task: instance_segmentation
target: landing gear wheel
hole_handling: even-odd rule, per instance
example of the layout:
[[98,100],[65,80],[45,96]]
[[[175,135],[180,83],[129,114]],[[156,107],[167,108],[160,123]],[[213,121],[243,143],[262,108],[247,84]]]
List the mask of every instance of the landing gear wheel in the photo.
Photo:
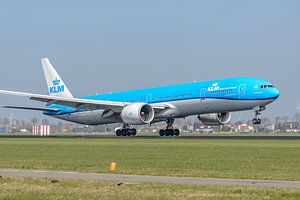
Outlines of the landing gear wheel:
[[165,132],[165,136],[169,136],[170,135],[168,129],[167,129],[163,132]]
[[127,129],[122,129],[122,136],[127,136],[127,131],[128,133]]
[[135,129],[131,129],[131,135],[136,136],[137,132],[137,130]]
[[123,135],[122,134],[122,130],[121,129],[117,129],[116,131],[116,135],[119,136]]
[[259,118],[254,118],[253,120],[253,124],[261,124],[261,119]]
[[166,129],[162,129],[159,131],[159,135],[162,136],[179,136],[180,132],[179,129],[173,129],[173,127],[174,119],[172,118],[170,118],[166,120],[167,125]]
[[172,136],[174,136],[174,129],[169,129],[168,132],[169,130],[169,135]]
[[180,133],[179,129],[174,129],[174,134],[175,136],[179,136],[180,134]]
[[258,125],[259,123],[260,125],[262,121],[259,117],[257,120]]
[[130,125],[126,124],[124,124],[122,128],[118,128],[116,131],[116,135],[119,136],[132,136],[130,135],[135,136],[137,134],[137,130],[133,128],[132,130],[130,127]]
[[160,137],[161,136],[165,136],[165,130],[161,129],[159,132]]

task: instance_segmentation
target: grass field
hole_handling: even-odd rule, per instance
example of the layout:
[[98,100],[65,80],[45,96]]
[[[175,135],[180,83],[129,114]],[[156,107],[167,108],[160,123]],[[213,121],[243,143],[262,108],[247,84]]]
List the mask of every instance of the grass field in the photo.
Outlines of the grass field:
[[[196,132],[184,133],[182,131],[181,136],[190,136],[188,137],[197,136],[300,136],[300,132],[292,132],[294,133],[288,132],[278,132],[274,133],[268,132],[243,133],[225,132],[205,133]],[[51,133],[51,136],[87,136],[85,135],[94,136],[99,136],[97,135],[106,136],[115,136],[115,132],[77,132],[75,133]],[[159,136],[158,132],[138,132],[138,136]],[[1,133],[0,138],[1,136],[22,135],[30,136],[33,134],[31,133]]]
[[300,199],[300,191],[295,190],[275,189],[261,189],[245,187],[210,187],[192,186],[149,184],[136,184],[117,186],[117,183],[85,181],[61,181],[53,183],[51,180],[43,179],[6,178],[2,178],[0,181],[0,199],[19,199],[30,200],[39,199],[43,200],[50,199],[104,199],[102,200],[121,199],[125,200],[128,199],[158,199],[156,200],[173,199],[183,200],[190,199],[195,199],[212,200],[219,199],[224,200],[228,199],[232,200],[239,199],[250,199],[248,200],[267,199],[277,200],[286,199]]
[[0,139],[0,168],[15,168],[38,169],[63,170],[93,172],[108,172],[108,167],[110,162],[117,162],[118,166],[117,173],[126,174],[160,175],[177,176],[208,177],[257,179],[292,180],[300,180],[300,140],[285,140],[281,141],[277,140],[180,140],[166,139],[162,140],[140,139],[129,139],[123,138],[121,139]]

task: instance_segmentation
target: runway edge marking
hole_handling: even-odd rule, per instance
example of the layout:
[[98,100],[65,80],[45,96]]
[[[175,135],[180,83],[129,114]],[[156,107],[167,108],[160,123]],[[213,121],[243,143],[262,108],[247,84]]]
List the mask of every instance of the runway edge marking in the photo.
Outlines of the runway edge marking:
[[58,171],[34,170],[12,169],[0,169],[0,175],[4,176],[13,177],[45,178],[52,178],[64,180],[84,180],[103,181],[107,181],[121,183],[147,183],[170,184],[186,185],[207,186],[242,186],[262,188],[275,188],[296,189],[300,189],[300,181],[290,181],[270,180],[236,179],[205,178],[183,177],[156,176],[131,175],[117,174],[86,173],[82,172]]

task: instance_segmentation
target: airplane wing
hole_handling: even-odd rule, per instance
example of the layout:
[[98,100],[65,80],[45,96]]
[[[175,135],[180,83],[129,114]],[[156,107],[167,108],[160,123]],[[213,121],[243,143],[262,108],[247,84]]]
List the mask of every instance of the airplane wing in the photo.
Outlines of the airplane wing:
[[28,97],[29,99],[37,101],[44,102],[48,105],[55,104],[72,107],[78,109],[84,109],[88,110],[95,109],[106,109],[111,110],[115,112],[119,112],[123,109],[122,108],[130,104],[131,103],[125,102],[104,101],[100,100],[93,100],[77,98],[72,98],[53,96],[28,93],[18,92],[12,91],[0,90],[0,94],[6,94],[11,95]]
[[[59,75],[50,62],[48,58],[45,58],[41,60],[49,91],[49,95],[45,95],[29,93],[10,91],[4,90],[0,90],[0,94],[4,94],[20,96],[28,97],[29,99],[46,103],[47,106],[54,104],[62,105],[65,106],[72,107],[79,110],[82,109],[88,110],[101,109],[105,109],[108,113],[112,113],[108,111],[111,111],[115,113],[120,113],[124,107],[130,104],[129,102],[122,102],[101,100],[97,100],[78,98],[74,98],[71,93],[66,86]],[[6,108],[12,108],[32,110],[49,111],[57,111],[50,108],[36,108],[32,107],[10,106],[6,106]],[[157,112],[160,112],[170,107],[168,105],[158,104],[152,104],[153,109]]]
[[[55,104],[72,107],[78,109],[87,109],[85,110],[102,109],[111,110],[114,112],[121,112],[123,108],[124,107],[130,104],[129,102],[121,102],[109,101],[97,100],[93,100],[78,98],[72,98],[55,96],[36,94],[11,91],[4,90],[0,90],[0,94],[6,94],[11,95],[28,97],[29,99],[46,103],[48,105]],[[29,107],[13,106],[4,106],[7,108],[27,109],[30,110],[51,111],[59,111],[57,110],[45,108],[33,108]],[[168,108],[169,108],[169,106],[161,104],[157,104],[152,106],[155,111],[158,112],[162,111]]]

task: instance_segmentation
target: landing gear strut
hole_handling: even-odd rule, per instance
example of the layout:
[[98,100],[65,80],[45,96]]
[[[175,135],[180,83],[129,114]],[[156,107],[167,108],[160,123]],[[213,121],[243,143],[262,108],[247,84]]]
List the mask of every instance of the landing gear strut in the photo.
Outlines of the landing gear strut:
[[262,121],[260,117],[258,116],[261,115],[261,111],[265,110],[266,109],[265,106],[260,106],[256,108],[254,108],[255,114],[255,116],[252,121],[254,125],[255,124],[261,124]]
[[124,124],[122,129],[117,129],[116,131],[116,135],[119,136],[135,136],[137,133],[136,129],[133,128],[132,130],[128,124]]
[[179,129],[173,129],[173,127],[174,119],[170,118],[168,120],[167,118],[166,124],[167,122],[167,126],[166,129],[162,129],[159,131],[159,135],[162,136],[179,136],[180,134],[180,133]]

